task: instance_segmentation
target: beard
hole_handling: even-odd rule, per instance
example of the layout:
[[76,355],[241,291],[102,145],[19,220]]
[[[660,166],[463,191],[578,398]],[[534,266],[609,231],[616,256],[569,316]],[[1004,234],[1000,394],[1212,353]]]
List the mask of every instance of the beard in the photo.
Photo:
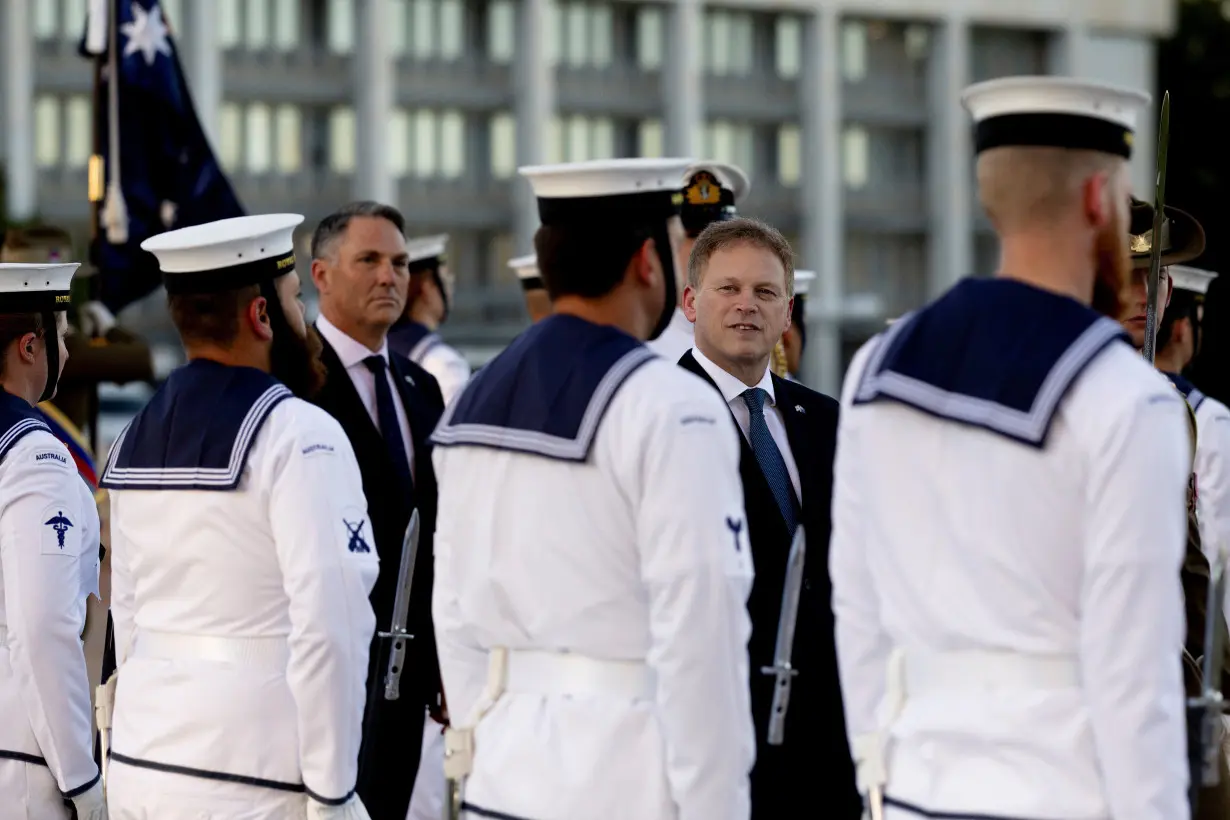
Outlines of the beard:
[[1093,309],[1106,316],[1118,320],[1124,309],[1132,281],[1133,271],[1129,249],[1127,227],[1116,220],[1097,236],[1094,249],[1095,279],[1091,305]]
[[314,328],[308,327],[305,335],[301,335],[293,329],[278,310],[273,321],[274,331],[271,352],[271,375],[287,387],[299,398],[311,400],[325,384],[326,370],[320,358],[323,345]]

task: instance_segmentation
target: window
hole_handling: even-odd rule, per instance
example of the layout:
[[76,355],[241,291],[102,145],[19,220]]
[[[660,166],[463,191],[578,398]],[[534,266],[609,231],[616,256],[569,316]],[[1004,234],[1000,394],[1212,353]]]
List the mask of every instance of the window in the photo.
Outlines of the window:
[[234,103],[224,102],[220,105],[219,114],[218,143],[218,158],[223,167],[228,170],[234,170],[239,166],[242,149],[242,120],[241,107]]
[[429,59],[435,56],[436,35],[435,26],[436,11],[433,0],[412,0],[411,45],[412,53],[416,59]]
[[439,10],[439,57],[444,60],[456,60],[462,56],[465,46],[464,8],[461,0],[441,0]]
[[493,0],[488,6],[487,44],[488,56],[492,62],[504,64],[511,62],[515,53],[516,31],[516,9],[511,0]]
[[563,31],[564,35],[561,52],[565,56],[567,65],[574,67],[579,67],[587,64],[587,55],[590,50],[588,32],[588,7],[584,3],[574,2],[566,5],[563,9],[565,14],[566,26]]
[[240,11],[240,0],[219,0],[218,34],[220,47],[224,49],[231,49],[237,47],[241,40]]
[[92,152],[92,113],[91,98],[84,95],[74,95],[68,99],[66,109],[66,123],[65,128],[67,145],[65,151],[66,165],[71,168],[81,168],[85,167]]
[[788,79],[797,78],[801,69],[802,35],[802,23],[798,17],[783,15],[777,17],[775,25],[775,66],[778,76]]
[[353,50],[354,42],[354,10],[352,4],[353,0],[328,0],[328,7],[326,25],[327,45],[330,52],[337,54],[348,54]]
[[[83,35],[87,14],[87,5],[86,0],[63,0],[62,37],[71,42],[79,39]],[[52,5],[48,0],[42,0],[45,4]]]
[[53,96],[44,95],[36,99],[34,109],[35,155],[36,165],[40,168],[54,168],[60,164],[61,154],[61,125],[60,120],[61,108],[59,99]]
[[867,75],[867,27],[863,22],[851,21],[842,25],[841,35],[840,58],[842,77],[848,82],[859,82]]
[[1044,33],[1009,29],[997,29],[976,27],[971,30],[970,54],[972,81],[977,82],[1012,75],[1044,75],[1048,73],[1048,48],[1047,37]]
[[398,178],[405,177],[411,168],[410,151],[410,115],[408,111],[399,108],[393,110],[390,114],[388,124],[388,170],[391,175]]
[[36,38],[40,40],[50,40],[59,37],[59,30],[57,17],[58,3],[47,0],[32,2],[34,33]]
[[355,166],[356,137],[355,126],[355,116],[353,110],[347,107],[335,107],[330,114],[329,131],[328,161],[330,170],[342,174],[353,173]]
[[661,120],[655,119],[647,119],[641,121],[638,126],[637,140],[638,156],[653,158],[662,157],[664,153],[664,130]]
[[704,155],[720,162],[735,164],[749,174],[754,174],[755,165],[753,128],[747,124],[738,124],[723,120],[710,122],[705,128]]
[[643,6],[637,10],[636,27],[636,48],[637,64],[643,71],[654,71],[660,69],[663,61],[663,13],[659,7]]
[[707,13],[705,17],[705,41],[707,46],[704,50],[706,61],[706,67],[711,74],[722,75],[726,74],[730,48],[730,14],[724,11],[716,10]]
[[860,189],[866,186],[869,174],[869,138],[866,129],[857,125],[849,125],[843,130],[841,155],[843,182],[848,189]]
[[398,57],[405,55],[409,47],[407,34],[409,29],[408,8],[409,0],[386,0],[389,13],[388,30],[390,51],[393,56]]
[[420,178],[429,178],[435,176],[438,168],[437,147],[437,118],[435,112],[428,110],[419,110],[414,117],[413,136],[414,143],[413,168],[415,175]]
[[792,124],[784,124],[778,127],[777,136],[777,171],[778,181],[783,185],[789,187],[799,186],[802,176],[802,142],[801,131],[798,125]]
[[302,166],[302,117],[299,109],[296,105],[285,104],[278,107],[276,117],[276,138],[277,150],[276,159],[277,169],[280,173],[287,174],[298,172]]
[[299,9],[299,0],[277,0],[274,15],[274,44],[279,51],[293,51],[298,47],[300,30]]
[[453,179],[461,177],[465,168],[465,153],[467,148],[464,116],[460,111],[444,111],[440,119],[440,157],[439,174],[446,179]]
[[490,122],[490,157],[491,173],[494,178],[501,179],[512,178],[517,166],[516,147],[516,122],[514,116],[504,111],[492,116]]
[[271,148],[272,150],[271,115],[268,105],[261,103],[253,103],[248,106],[245,119],[245,166],[248,171],[255,174],[267,173],[272,166]]
[[270,10],[268,0],[245,0],[246,9],[245,22],[245,44],[248,49],[254,51],[264,50],[269,44],[269,14]]
[[592,7],[589,32],[592,45],[590,60],[591,64],[597,67],[604,67],[611,64],[614,38],[612,8],[606,4],[600,4]]
[[729,51],[730,55],[730,72],[737,75],[746,75],[751,73],[754,57],[754,44],[753,19],[750,13],[732,13],[731,18]]

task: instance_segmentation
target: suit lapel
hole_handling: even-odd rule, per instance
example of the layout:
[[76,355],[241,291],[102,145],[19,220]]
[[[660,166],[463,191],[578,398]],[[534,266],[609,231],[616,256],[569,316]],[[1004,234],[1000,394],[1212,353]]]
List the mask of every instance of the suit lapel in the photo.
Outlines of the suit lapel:
[[794,401],[793,388],[790,383],[774,374],[772,377],[778,409],[785,427],[792,456],[799,474],[800,488],[802,496],[799,500],[801,506],[806,506],[807,501],[816,497],[818,489],[813,465],[814,459],[808,457],[814,450],[805,413],[805,408]]
[[404,369],[396,355],[390,355],[390,366],[398,392],[407,416],[416,453],[425,452],[427,441],[433,431],[432,416],[416,386],[412,376]]
[[325,388],[321,392],[318,402],[337,418],[351,440],[352,446],[361,460],[373,457],[382,458],[389,471],[393,469],[392,460],[387,452],[383,438],[363,403],[346,369],[329,343],[321,336],[322,347],[321,358],[328,374]]

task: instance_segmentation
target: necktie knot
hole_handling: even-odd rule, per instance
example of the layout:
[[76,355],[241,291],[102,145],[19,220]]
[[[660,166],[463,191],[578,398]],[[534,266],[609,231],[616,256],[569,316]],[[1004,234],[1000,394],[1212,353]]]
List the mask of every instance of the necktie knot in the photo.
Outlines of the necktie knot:
[[750,412],[755,415],[763,415],[764,404],[767,397],[767,393],[763,388],[757,387],[753,387],[744,391],[741,395]]
[[363,363],[373,374],[378,375],[383,374],[387,367],[387,362],[384,357],[377,354],[369,356],[363,359]]

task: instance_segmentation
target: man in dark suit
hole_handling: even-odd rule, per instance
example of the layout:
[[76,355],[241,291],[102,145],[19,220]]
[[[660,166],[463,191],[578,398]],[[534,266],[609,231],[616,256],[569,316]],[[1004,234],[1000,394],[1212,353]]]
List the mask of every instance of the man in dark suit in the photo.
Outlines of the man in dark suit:
[[[739,218],[713,223],[700,234],[691,253],[682,309],[695,328],[695,345],[678,363],[713,384],[723,395],[743,435],[740,465],[755,574],[749,607],[753,628],[750,644],[752,707],[757,736],[757,759],[752,775],[752,818],[758,820],[805,813],[830,820],[857,820],[863,812],[846,735],[837,665],[827,563],[832,475],[839,405],[836,400],[774,375],[769,368],[771,353],[790,321],[793,285],[793,253],[778,231],[753,220]],[[760,672],[761,667],[772,665],[788,554],[796,525],[805,527],[807,554],[793,650],[794,679],[782,746],[770,746],[765,742],[775,679]]]
[[[328,379],[314,401],[340,422],[358,458],[381,570],[371,598],[379,632],[390,629],[404,536],[413,509],[420,512],[420,539],[411,594],[407,629],[416,637],[409,644],[398,701],[383,700],[383,680],[389,661],[374,638],[368,669],[369,692],[378,692],[375,700],[369,697],[357,789],[373,820],[405,820],[420,761],[421,742],[426,731],[442,731],[441,687],[430,612],[433,568],[432,539],[435,528],[437,491],[428,440],[443,410],[443,400],[436,380],[419,366],[389,351],[386,336],[404,308],[409,278],[404,218],[395,208],[372,202],[357,202],[323,219],[312,239],[312,278],[320,294],[320,315],[315,326],[323,342],[322,360]],[[426,763],[440,769],[441,760]]]

